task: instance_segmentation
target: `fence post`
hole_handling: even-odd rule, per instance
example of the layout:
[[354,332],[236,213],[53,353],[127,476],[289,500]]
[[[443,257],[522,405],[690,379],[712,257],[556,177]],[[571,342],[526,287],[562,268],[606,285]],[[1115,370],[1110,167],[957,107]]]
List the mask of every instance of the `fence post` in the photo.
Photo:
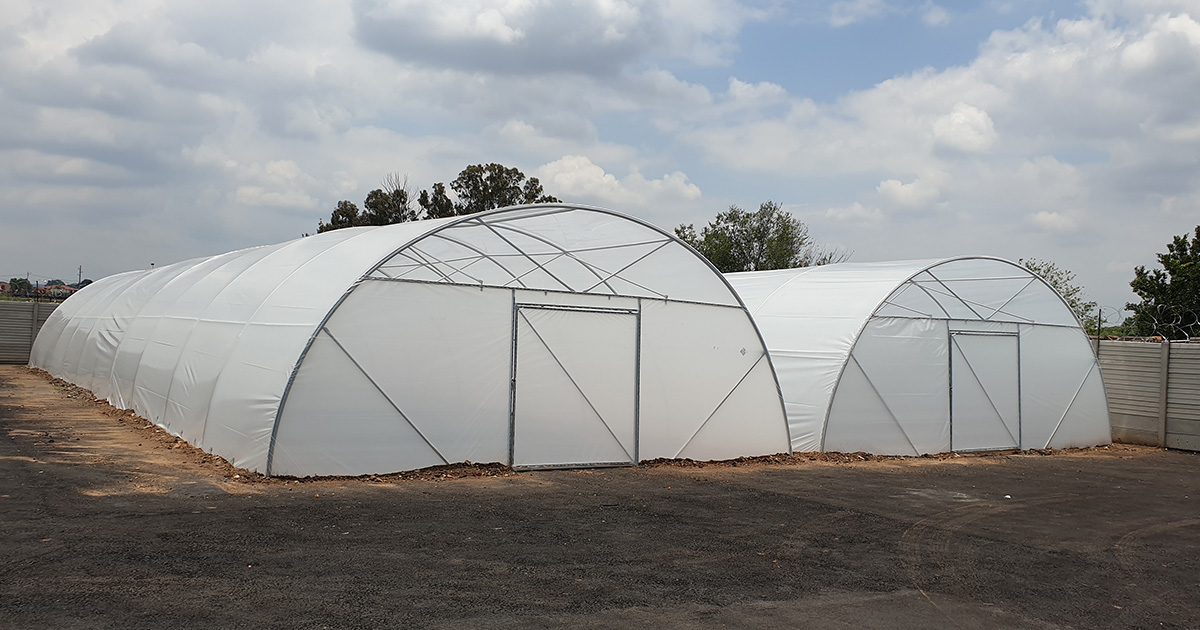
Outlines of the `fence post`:
[[1165,339],[1161,342],[1160,363],[1159,419],[1158,432],[1158,446],[1162,447],[1166,447],[1166,439],[1168,400],[1168,384],[1170,360],[1170,341]]
[[38,321],[40,313],[40,308],[39,303],[35,300],[32,304],[32,312],[29,342],[30,355],[32,352],[32,347],[36,339],[36,335],[38,330]]

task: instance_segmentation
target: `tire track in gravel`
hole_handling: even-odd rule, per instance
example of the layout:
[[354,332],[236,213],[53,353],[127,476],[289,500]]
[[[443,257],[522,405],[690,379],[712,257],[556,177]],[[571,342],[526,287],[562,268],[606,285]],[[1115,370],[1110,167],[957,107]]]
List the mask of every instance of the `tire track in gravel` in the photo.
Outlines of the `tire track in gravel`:
[[1148,587],[1148,583],[1153,581],[1146,561],[1139,557],[1138,552],[1147,549],[1144,540],[1149,537],[1191,527],[1200,526],[1200,518],[1191,518],[1161,523],[1156,523],[1135,528],[1122,536],[1114,545],[1115,557],[1121,566],[1135,582],[1135,588],[1142,594],[1137,602],[1139,606],[1173,608],[1161,589]]
[[[979,521],[1017,511],[1070,500],[1072,496],[1065,494],[1053,494],[1035,499],[973,502],[939,512],[916,522],[901,535],[899,544],[900,558],[915,588],[936,608],[942,609],[927,594],[935,582],[943,582],[943,586],[936,590],[946,591],[968,585],[965,572],[972,569],[972,565],[955,550],[955,540],[961,536],[964,528]],[[957,624],[947,613],[948,622]]]

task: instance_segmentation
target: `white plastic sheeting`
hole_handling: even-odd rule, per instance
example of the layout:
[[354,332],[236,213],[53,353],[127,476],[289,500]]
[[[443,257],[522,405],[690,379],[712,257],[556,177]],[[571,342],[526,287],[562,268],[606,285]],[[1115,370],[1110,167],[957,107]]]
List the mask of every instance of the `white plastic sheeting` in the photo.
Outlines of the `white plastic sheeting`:
[[848,264],[726,275],[756,320],[769,349],[784,399],[794,452],[833,451],[910,455],[951,451],[1089,446],[1110,442],[1107,405],[1098,365],[1091,346],[1070,309],[1046,283],[1015,263],[993,258],[967,257],[942,260]]
[[312,475],[381,473],[463,461],[496,461],[529,467],[620,464],[660,457],[723,458],[788,451],[789,439],[772,367],[752,320],[721,275],[673,236],[632,218],[601,209],[540,204],[474,215],[372,228],[353,228],[106,278],[77,293],[58,309],[35,342],[30,364],[83,387],[242,467],[271,474]]

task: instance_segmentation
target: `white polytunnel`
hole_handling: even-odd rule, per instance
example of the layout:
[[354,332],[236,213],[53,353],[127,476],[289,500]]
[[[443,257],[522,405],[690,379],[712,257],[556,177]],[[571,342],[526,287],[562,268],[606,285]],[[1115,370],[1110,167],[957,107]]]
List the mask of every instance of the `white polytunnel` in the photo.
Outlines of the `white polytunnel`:
[[710,264],[675,237],[640,220],[599,208],[555,204],[507,208],[469,216],[330,231],[275,245],[252,248],[104,278],[73,295],[56,310],[35,341],[30,364],[81,387],[240,467],[275,475],[352,475],[402,471],[455,462],[500,462],[524,468],[629,464],[656,458],[720,459],[789,451],[787,425],[771,363],[753,321],[728,283]]
[[990,450],[1088,447],[1111,442],[1107,403],[1097,358],[1076,317],[1059,295],[1040,278],[1015,263],[990,257],[963,257],[942,260],[836,264],[798,269],[726,274],[753,315],[768,348],[778,376],[794,452],[833,451],[901,455]]

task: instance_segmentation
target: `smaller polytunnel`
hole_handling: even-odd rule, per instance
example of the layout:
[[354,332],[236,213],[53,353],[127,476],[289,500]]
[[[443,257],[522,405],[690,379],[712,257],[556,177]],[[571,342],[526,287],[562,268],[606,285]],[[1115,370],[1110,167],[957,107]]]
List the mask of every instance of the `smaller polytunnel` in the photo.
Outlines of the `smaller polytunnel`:
[[518,467],[621,465],[653,458],[719,459],[788,451],[789,438],[774,373],[753,321],[724,278],[679,239],[644,222],[609,211],[565,204],[509,208],[462,217],[332,231],[283,243],[111,276],[76,293],[56,310],[35,341],[30,364],[84,388],[243,468],[283,475],[351,475],[399,471],[455,462],[503,462]]
[[831,451],[910,455],[956,451],[1082,447],[1110,443],[1111,437],[1105,392],[1094,350],[1071,310],[1048,284],[1019,265],[996,258],[964,257],[943,260],[836,264],[798,269],[727,274],[761,330],[778,374],[794,452]]

